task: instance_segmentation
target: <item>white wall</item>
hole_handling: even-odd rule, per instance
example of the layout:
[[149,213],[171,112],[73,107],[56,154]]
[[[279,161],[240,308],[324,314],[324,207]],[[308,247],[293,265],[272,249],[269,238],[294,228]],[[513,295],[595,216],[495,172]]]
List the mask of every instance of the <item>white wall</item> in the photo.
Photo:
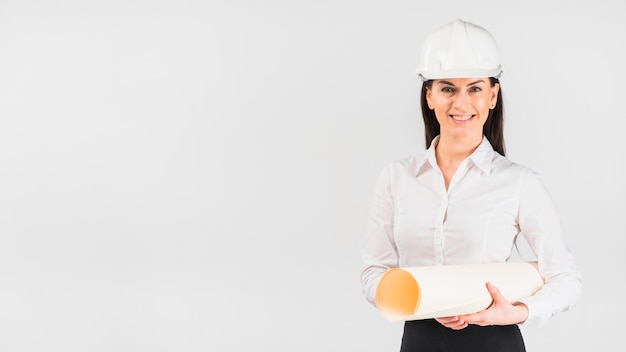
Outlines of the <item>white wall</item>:
[[620,342],[626,243],[623,216],[625,192],[623,83],[626,63],[624,6],[620,1],[550,2],[536,0],[504,5],[501,1],[474,2],[321,0],[317,1],[173,1],[55,1],[29,0],[0,2],[0,351],[393,351],[398,350],[402,326],[385,320],[360,296],[360,249],[370,196],[378,170],[388,162],[424,148],[418,105],[419,83],[414,75],[421,43],[429,30],[459,17],[487,27],[498,40],[505,68],[502,84],[507,108],[506,135],[509,157],[541,173],[561,212],[563,225],[585,280],[583,298],[575,309],[554,318],[543,328],[523,328],[528,351],[586,351]]

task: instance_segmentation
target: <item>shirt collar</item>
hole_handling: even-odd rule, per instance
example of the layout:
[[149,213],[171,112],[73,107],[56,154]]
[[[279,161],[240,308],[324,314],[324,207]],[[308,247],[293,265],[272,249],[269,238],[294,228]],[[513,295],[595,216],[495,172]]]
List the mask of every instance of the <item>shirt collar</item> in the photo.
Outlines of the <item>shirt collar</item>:
[[[495,152],[492,146],[486,137],[483,136],[481,144],[476,149],[468,158],[474,165],[488,175],[490,174],[493,158]],[[438,168],[435,153],[435,148],[437,145],[439,140],[439,136],[436,136],[431,143],[429,147],[421,160],[416,164],[415,175],[418,176],[427,164],[434,168]]]

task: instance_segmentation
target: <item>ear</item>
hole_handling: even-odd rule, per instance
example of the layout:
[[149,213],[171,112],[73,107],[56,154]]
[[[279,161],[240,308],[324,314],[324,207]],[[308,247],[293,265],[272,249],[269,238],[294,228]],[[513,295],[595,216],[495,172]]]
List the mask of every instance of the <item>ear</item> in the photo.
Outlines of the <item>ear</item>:
[[428,106],[432,111],[433,102],[432,104],[432,90],[428,88],[426,88],[426,98]]
[[491,90],[490,102],[490,106],[494,108],[497,102],[498,94],[500,86],[499,83],[495,83]]

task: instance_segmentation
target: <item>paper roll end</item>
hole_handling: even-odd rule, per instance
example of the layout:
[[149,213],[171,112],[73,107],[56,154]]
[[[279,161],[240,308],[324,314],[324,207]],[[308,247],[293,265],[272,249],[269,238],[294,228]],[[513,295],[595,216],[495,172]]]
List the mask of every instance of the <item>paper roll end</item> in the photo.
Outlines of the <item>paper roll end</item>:
[[396,321],[414,315],[420,304],[421,299],[420,288],[414,277],[408,272],[399,268],[395,268],[386,272],[381,279],[377,287],[376,294],[376,305],[380,312],[386,319]]

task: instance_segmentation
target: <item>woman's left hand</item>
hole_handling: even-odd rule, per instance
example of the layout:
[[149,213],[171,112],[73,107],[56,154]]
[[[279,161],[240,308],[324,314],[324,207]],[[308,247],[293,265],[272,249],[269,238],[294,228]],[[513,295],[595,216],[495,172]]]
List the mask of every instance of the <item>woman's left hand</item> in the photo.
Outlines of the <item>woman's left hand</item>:
[[458,316],[458,318],[468,324],[473,324],[482,326],[493,325],[508,325],[522,323],[528,318],[528,309],[526,305],[522,303],[511,304],[500,292],[494,285],[488,282],[486,286],[493,300],[492,304],[486,309],[476,313]]

